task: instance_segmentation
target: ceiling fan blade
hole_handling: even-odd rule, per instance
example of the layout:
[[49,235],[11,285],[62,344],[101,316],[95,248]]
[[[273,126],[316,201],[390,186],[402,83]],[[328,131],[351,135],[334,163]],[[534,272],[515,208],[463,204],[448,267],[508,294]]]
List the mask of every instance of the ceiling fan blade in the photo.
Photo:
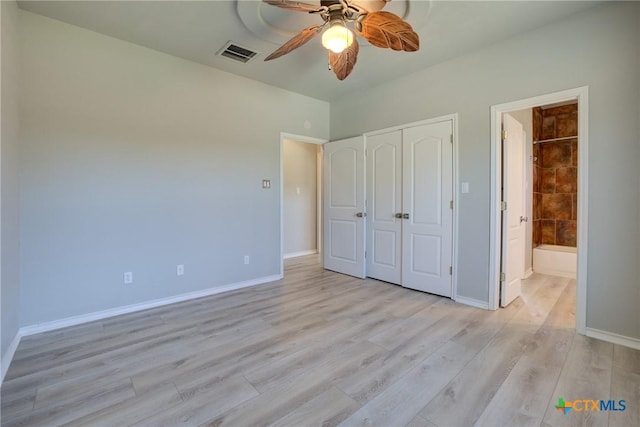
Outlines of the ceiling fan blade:
[[319,10],[319,7],[316,5],[297,1],[283,0],[262,0],[264,3],[278,7],[282,8],[296,11],[309,12],[315,12]]
[[356,27],[356,31],[373,45],[377,47],[388,48],[410,52],[419,50],[419,36],[415,33],[410,25],[395,14],[384,11],[368,13],[364,18]]
[[314,25],[304,29],[267,57],[264,59],[267,61],[277,58],[284,55],[301,46],[306,43],[319,33],[324,25]]
[[355,37],[351,45],[340,53],[335,53],[329,50],[329,64],[339,80],[344,80],[352,71],[356,63],[359,50],[359,46]]

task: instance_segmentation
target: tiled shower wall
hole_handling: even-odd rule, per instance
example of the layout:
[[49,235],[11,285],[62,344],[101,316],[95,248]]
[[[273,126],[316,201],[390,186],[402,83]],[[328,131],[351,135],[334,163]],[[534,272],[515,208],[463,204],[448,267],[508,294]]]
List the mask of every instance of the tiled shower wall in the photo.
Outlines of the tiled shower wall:
[[[533,171],[533,246],[548,244],[576,247],[577,193],[577,137],[566,140],[534,144],[533,149],[534,164]],[[538,107],[533,109],[533,141],[573,136],[577,136],[577,103],[551,108],[542,108]]]

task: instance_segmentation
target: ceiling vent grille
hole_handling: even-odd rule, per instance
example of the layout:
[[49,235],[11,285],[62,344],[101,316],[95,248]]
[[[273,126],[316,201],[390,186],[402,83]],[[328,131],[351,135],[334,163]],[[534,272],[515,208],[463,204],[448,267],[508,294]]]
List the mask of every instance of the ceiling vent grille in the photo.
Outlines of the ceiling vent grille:
[[234,42],[230,41],[216,54],[242,63],[246,63],[252,60],[257,54],[257,52],[253,51]]

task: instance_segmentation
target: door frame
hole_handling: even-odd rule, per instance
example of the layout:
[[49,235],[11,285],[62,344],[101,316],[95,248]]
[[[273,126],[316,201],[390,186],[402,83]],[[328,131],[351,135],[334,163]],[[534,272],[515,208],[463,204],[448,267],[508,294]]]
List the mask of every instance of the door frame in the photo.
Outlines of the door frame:
[[[279,176],[280,186],[279,184],[280,226],[280,276],[284,278],[284,140],[292,140],[305,143],[315,144],[320,146],[320,155],[316,166],[321,167],[323,144],[329,140],[281,132],[280,134],[279,159],[280,167]],[[322,254],[322,197],[323,191],[322,184],[322,168],[317,169],[317,177],[316,181],[317,189],[317,248],[319,253]]]
[[576,331],[581,334],[586,334],[587,261],[588,173],[588,86],[580,87],[496,105],[491,106],[491,172],[490,217],[489,301],[489,309],[494,310],[498,309],[500,280],[500,270],[502,233],[500,225],[501,212],[500,207],[500,200],[502,177],[502,159],[501,138],[502,114],[514,111],[550,104],[574,100],[578,102],[578,185],[577,246],[578,252],[577,265],[576,312]]
[[[458,297],[457,293],[458,247],[459,201],[459,174],[458,145],[459,141],[458,130],[458,113],[454,113],[445,115],[390,127],[364,133],[364,138],[365,152],[367,145],[367,137],[404,129],[405,128],[431,124],[449,120],[452,121],[453,141],[452,164],[452,193],[454,209],[453,208],[452,252],[452,280],[451,299],[457,301]],[[368,203],[367,193],[365,191],[365,199]]]

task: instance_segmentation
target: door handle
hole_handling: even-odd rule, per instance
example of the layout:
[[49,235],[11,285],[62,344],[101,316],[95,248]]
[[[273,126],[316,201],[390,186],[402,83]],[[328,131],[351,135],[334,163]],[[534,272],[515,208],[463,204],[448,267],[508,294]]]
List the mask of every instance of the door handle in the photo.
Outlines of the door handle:
[[402,219],[402,213],[396,213],[395,212],[394,217],[398,219]]
[[363,218],[361,217],[366,217],[366,212],[359,212],[355,214],[357,216],[355,217]]
[[404,213],[402,216],[403,219],[409,219],[409,213]]
[[520,216],[520,223],[524,222],[528,222],[528,217]]

